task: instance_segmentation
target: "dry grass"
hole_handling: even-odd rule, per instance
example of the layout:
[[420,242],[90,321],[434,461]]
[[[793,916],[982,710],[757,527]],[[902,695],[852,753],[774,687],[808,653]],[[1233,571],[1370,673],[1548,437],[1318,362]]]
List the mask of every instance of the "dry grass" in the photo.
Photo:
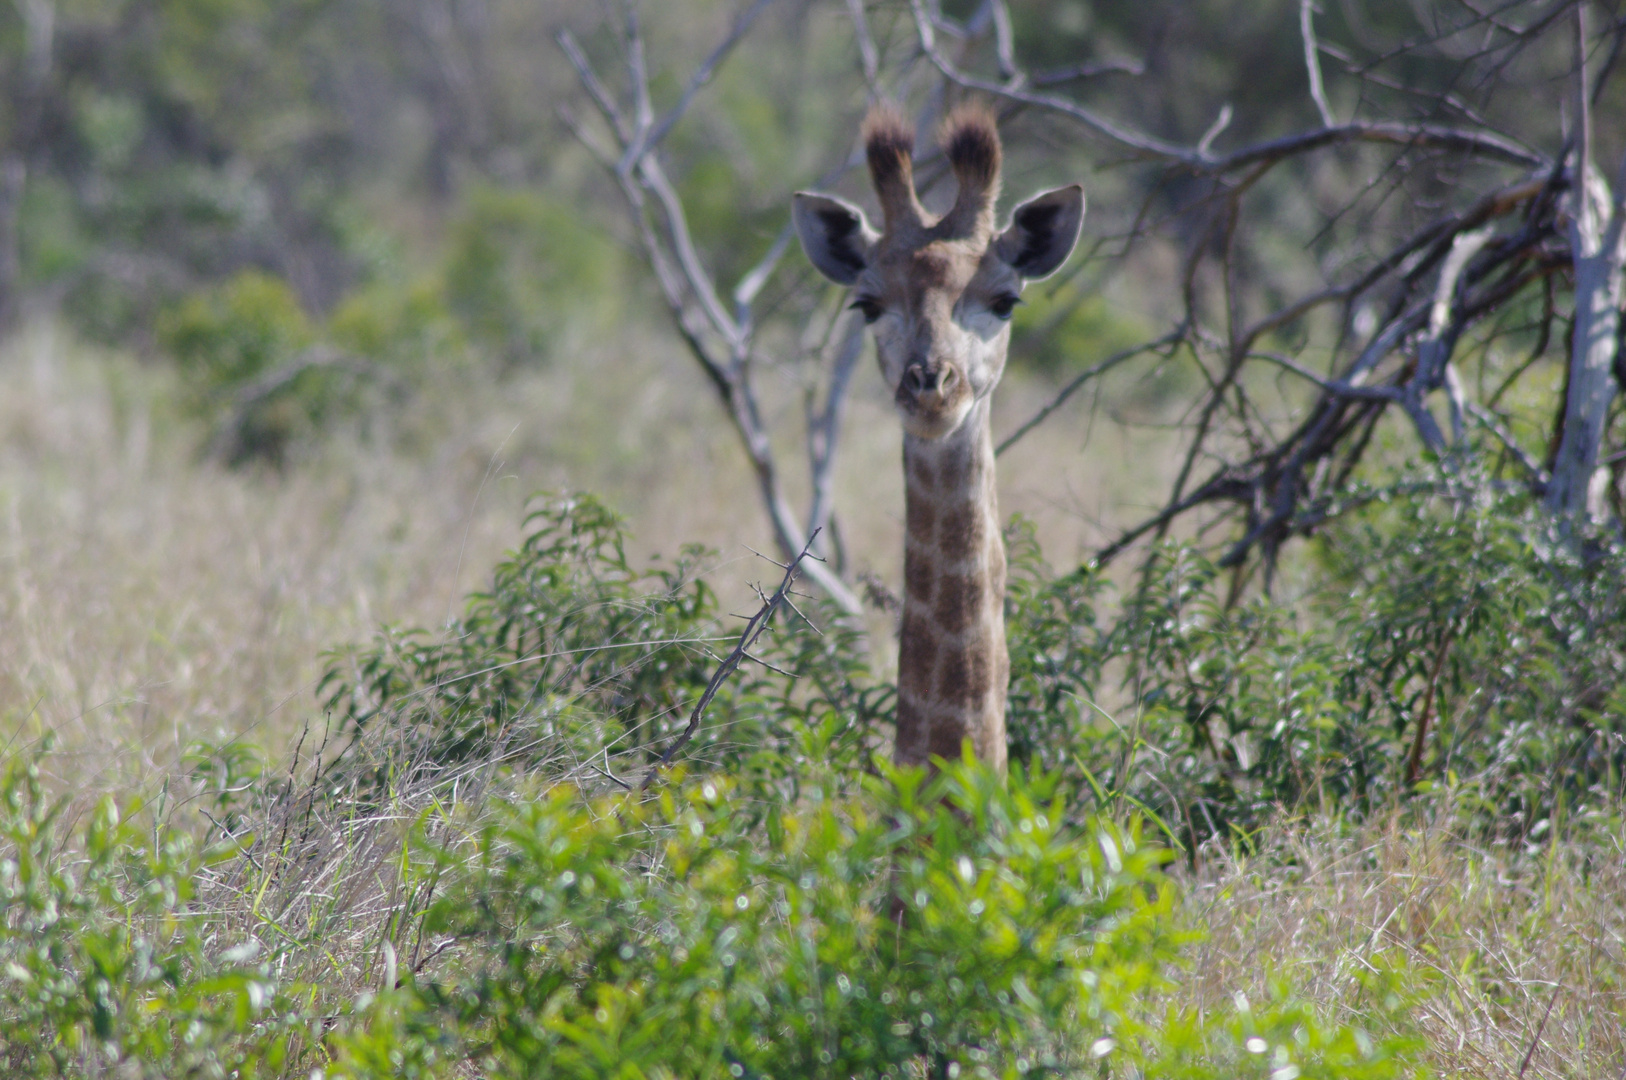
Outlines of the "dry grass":
[[15,745],[51,731],[74,766],[74,785],[114,788],[142,784],[173,763],[188,741],[246,736],[274,750],[309,716],[321,650],[365,634],[379,620],[438,620],[516,532],[518,497],[479,488],[485,461],[474,448],[459,448],[405,464],[339,445],[316,467],[279,476],[229,472],[196,463],[197,431],[165,407],[169,377],[124,357],[101,357],[65,347],[50,329],[37,329],[0,356],[0,621],[0,701],[5,701],[5,737]]
[[1238,990],[1262,995],[1268,974],[1284,975],[1301,995],[1344,1012],[1363,999],[1362,979],[1385,965],[1404,965],[1418,999],[1411,1014],[1429,1043],[1427,1058],[1439,1076],[1467,1078],[1618,1078],[1626,1067],[1626,854],[1620,822],[1538,850],[1468,843],[1447,826],[1408,826],[1398,817],[1356,828],[1330,823],[1284,827],[1267,839],[1262,854],[1243,860],[1214,849],[1193,882],[1188,902],[1210,935],[1194,957],[1192,995],[1212,1003]]

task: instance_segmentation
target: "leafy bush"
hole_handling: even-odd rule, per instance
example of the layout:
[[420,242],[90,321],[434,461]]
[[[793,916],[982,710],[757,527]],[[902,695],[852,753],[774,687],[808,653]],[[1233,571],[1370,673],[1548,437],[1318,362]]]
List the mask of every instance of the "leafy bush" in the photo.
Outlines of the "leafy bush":
[[[1324,810],[1363,817],[1421,791],[1443,788],[1468,828],[1518,838],[1547,827],[1555,813],[1585,816],[1617,803],[1626,766],[1626,594],[1626,551],[1617,540],[1597,539],[1584,549],[1556,539],[1539,507],[1460,467],[1368,492],[1365,506],[1323,530],[1299,579],[1314,583],[1301,597],[1231,598],[1234,579],[1193,547],[1171,544],[1151,553],[1134,588],[1109,608],[1104,575],[1089,566],[1055,574],[1021,521],[1006,532],[1011,569],[1005,610],[1013,671],[1007,720],[1012,759],[1060,770],[1090,791],[1097,806],[1122,803],[1149,814],[1187,845],[1257,827],[1287,811]],[[1104,694],[1115,702],[1112,716],[1096,704]]]
[[[379,788],[398,770],[454,770],[485,761],[570,768],[596,760],[609,769],[612,756],[631,769],[650,762],[679,728],[739,630],[721,619],[713,591],[696,575],[708,552],[689,546],[669,569],[635,569],[624,554],[624,523],[598,499],[582,495],[542,501],[526,521],[528,536],[520,548],[497,566],[489,589],[472,596],[464,616],[444,631],[387,629],[371,647],[333,653],[319,689],[325,705],[356,733],[369,731],[350,767],[366,773]],[[792,753],[805,732],[827,728],[843,732],[840,744],[850,754],[867,745],[890,700],[890,692],[871,685],[864,646],[856,630],[815,603],[802,607],[822,624],[815,630],[793,614],[778,616],[777,630],[762,641],[760,663],[743,668],[714,701],[690,751],[715,764],[737,764],[762,749]],[[768,756],[758,764],[776,770],[787,766]]]
[[436,279],[424,279],[404,284],[383,279],[351,292],[337,307],[328,320],[328,334],[334,345],[348,353],[387,367],[395,373],[418,377],[430,366],[455,367],[468,359],[466,336],[447,305],[442,286]]
[[234,464],[257,458],[281,462],[292,443],[317,428],[336,405],[347,374],[319,361],[313,350],[319,335],[286,281],[251,269],[220,285],[189,296],[161,313],[155,329],[159,343],[181,366],[190,408],[214,424],[220,455]]
[[[302,785],[250,746],[191,746],[184,758],[190,803],[231,840],[207,848],[159,814],[139,829],[107,799],[72,826],[73,803],[46,800],[31,763],[12,760],[0,781],[0,1035],[20,1076],[56,1070],[141,1076],[204,1075],[461,1076],[864,1076],[1387,1077],[1415,1075],[1417,1045],[1405,1016],[1412,975],[1371,951],[1374,974],[1333,1019],[1278,979],[1263,998],[1217,1008],[1181,990],[1194,940],[1161,867],[1170,855],[1142,838],[1140,803],[1176,838],[1250,825],[1288,798],[1354,810],[1397,785],[1406,733],[1356,728],[1354,650],[1416,651],[1431,626],[1463,626],[1465,663],[1501,663],[1513,687],[1557,686],[1507,664],[1490,626],[1614,618],[1606,552],[1584,572],[1535,548],[1511,577],[1486,578],[1453,544],[1485,548],[1486,565],[1506,566],[1495,507],[1429,496],[1379,509],[1327,551],[1328,565],[1356,582],[1360,552],[1411,547],[1417,580],[1395,573],[1356,583],[1344,622],[1330,599],[1307,605],[1299,621],[1261,601],[1229,609],[1214,598],[1215,568],[1178,547],[1167,550],[1117,620],[1102,617],[1103,577],[1090,569],[1052,574],[1025,525],[1010,531],[1013,775],[1002,779],[966,760],[930,778],[883,762],[891,691],[873,680],[854,629],[800,599],[822,634],[791,614],[715,701],[686,757],[708,771],[594,798],[657,757],[732,641],[690,548],[673,568],[635,569],[626,558],[621,522],[597,500],[581,496],[540,503],[526,538],[446,635],[399,631],[330,659],[326,701],[355,738],[348,750],[309,761]],[[1127,672],[1143,717],[1125,729],[1089,705],[1099,685]],[[1565,686],[1600,686],[1620,647],[1582,644]],[[1373,697],[1374,709],[1420,708],[1413,693]],[[1546,565],[1564,586],[1518,585]],[[1507,736],[1526,758],[1558,751]]]
[[192,392],[206,399],[283,365],[314,342],[315,330],[290,286],[284,281],[258,270],[245,270],[222,285],[191,296],[163,313],[157,327],[158,342],[175,357],[190,377]]
[[111,798],[103,797],[74,825],[72,805],[43,795],[37,761],[13,756],[0,775],[0,1060],[8,1077],[76,1075],[244,1077],[281,1075],[304,1031],[304,1016],[291,987],[280,987],[256,940],[193,909],[197,880],[212,865],[238,857],[239,845],[231,840],[199,852],[187,835],[166,828],[136,829]]
[[[428,930],[463,942],[474,961],[463,978],[412,983],[374,1003],[366,1024],[340,1040],[336,1076],[452,1076],[466,1058],[493,1077],[848,1077],[1073,1075],[1385,1077],[1407,1075],[1411,1040],[1328,1024],[1290,998],[1209,1021],[1155,1008],[1181,954],[1172,890],[1157,874],[1162,854],[1142,844],[1137,830],[1094,821],[1077,830],[1063,824],[1067,803],[1052,777],[998,777],[968,761],[925,786],[919,771],[889,772],[842,798],[808,786],[799,801],[768,800],[714,777],[666,790],[654,801],[620,798],[588,802],[567,788],[507,808],[477,836],[474,868],[430,911]],[[442,853],[449,866],[467,862],[456,849]]]
[[[1255,826],[1286,810],[1317,808],[1361,815],[1443,781],[1478,825],[1522,835],[1563,804],[1578,813],[1618,792],[1626,710],[1626,645],[1614,628],[1626,623],[1619,582],[1626,554],[1607,546],[1582,557],[1548,540],[1537,509],[1463,479],[1375,494],[1369,507],[1321,537],[1316,575],[1327,583],[1292,605],[1265,596],[1229,604],[1227,579],[1199,552],[1175,545],[1159,550],[1115,614],[1106,604],[1107,579],[1089,567],[1053,573],[1024,522],[1007,531],[1010,571],[1006,613],[1012,668],[1007,720],[1013,761],[1060,771],[1092,795],[1078,809],[1121,802],[1151,815],[1185,844]],[[694,575],[705,553],[689,548],[672,568],[635,570],[625,557],[621,521],[594,499],[545,502],[529,520],[530,536],[448,632],[389,630],[372,647],[334,654],[323,685],[326,704],[356,730],[373,729],[353,763],[381,786],[401,767],[456,771],[474,762],[551,763],[578,777],[585,761],[644,767],[678,730],[736,632],[717,613],[714,594]],[[713,765],[795,775],[808,734],[829,728],[855,770],[887,739],[893,691],[870,675],[867,646],[850,623],[825,612],[817,633],[793,616],[782,619],[760,657],[721,689],[692,750]],[[1115,716],[1097,706],[1102,693],[1118,694]]]
[[1045,560],[1031,523],[1018,516],[1005,530],[1008,564],[1005,614],[1012,673],[1006,710],[1011,760],[1052,769],[1066,766],[1095,725],[1091,705],[1100,684],[1107,651],[1098,602],[1107,585],[1105,577],[1090,567],[1080,567],[1061,575],[1055,574]]
[[[1015,543],[1011,600],[1013,753],[1072,770],[1158,814],[1191,840],[1257,825],[1286,808],[1365,814],[1411,792],[1445,782],[1475,826],[1521,835],[1564,804],[1576,812],[1619,795],[1623,758],[1626,599],[1620,589],[1626,553],[1613,542],[1581,553],[1554,540],[1538,507],[1460,474],[1373,494],[1370,506],[1322,534],[1315,587],[1295,603],[1263,596],[1231,604],[1228,576],[1194,549],[1172,545],[1155,553],[1115,620],[1099,619],[1094,599],[1100,587],[1087,570],[1050,578],[1036,554]],[[1093,719],[1087,699],[1109,671],[1122,684],[1127,718]],[[1051,690],[1036,695],[1032,678],[1040,672]]]
[[604,331],[620,308],[615,299],[625,284],[620,258],[609,240],[582,220],[579,208],[530,192],[478,188],[470,196],[467,208],[454,226],[445,271],[447,298],[471,339],[506,366],[533,364],[552,356],[571,326]]

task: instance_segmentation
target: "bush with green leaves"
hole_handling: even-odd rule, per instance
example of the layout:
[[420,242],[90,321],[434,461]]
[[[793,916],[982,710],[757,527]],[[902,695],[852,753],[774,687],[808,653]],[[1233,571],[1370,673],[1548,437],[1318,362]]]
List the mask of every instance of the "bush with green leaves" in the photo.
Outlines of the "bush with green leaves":
[[320,330],[307,316],[292,288],[283,280],[257,270],[245,270],[224,283],[188,296],[161,312],[155,329],[158,342],[178,363],[185,386],[187,407],[212,424],[216,455],[234,465],[257,459],[281,464],[294,444],[308,439],[339,415],[353,410],[361,376],[369,374],[364,365],[322,343]]
[[[1263,595],[1231,603],[1230,578],[1194,548],[1172,545],[1154,552],[1133,591],[1110,607],[1106,576],[1087,566],[1056,574],[1021,520],[1007,530],[1010,570],[1006,609],[1012,675],[1007,718],[1012,760],[1065,773],[1092,794],[1079,809],[1115,801],[1137,807],[1187,844],[1308,807],[1365,815],[1420,787],[1445,783],[1482,825],[1523,833],[1562,802],[1575,812],[1618,790],[1626,712],[1626,600],[1617,584],[1626,570],[1626,552],[1609,544],[1578,551],[1551,538],[1536,507],[1463,476],[1383,492],[1317,540],[1314,587],[1293,603]],[[708,555],[689,548],[671,568],[636,569],[625,556],[623,522],[595,499],[581,496],[538,504],[527,538],[447,632],[389,630],[371,647],[334,654],[324,684],[325,704],[356,731],[364,729],[375,785],[403,766],[455,770],[480,762],[647,765],[679,728],[737,632],[697,573]],[[817,627],[785,611],[757,658],[721,688],[692,747],[707,764],[795,773],[802,739],[828,726],[854,770],[887,741],[894,694],[869,671],[868,648],[854,625],[829,611],[803,603]],[[1096,704],[1105,692],[1116,696],[1112,715]]]
[[622,258],[612,243],[582,218],[579,207],[533,191],[479,187],[473,190],[453,226],[444,271],[447,300],[471,339],[505,367],[540,363],[585,332],[605,332],[621,309],[617,299],[628,284]]
[[258,270],[244,270],[220,286],[190,296],[162,313],[157,330],[159,343],[172,354],[189,377],[189,391],[203,397],[243,383],[284,364],[313,343],[317,334],[292,288],[281,279]]
[[[1012,753],[1070,770],[1150,811],[1190,841],[1254,826],[1286,810],[1322,808],[1361,816],[1419,789],[1444,785],[1477,826],[1519,836],[1564,805],[1574,814],[1618,797],[1626,757],[1626,634],[1626,550],[1613,540],[1580,547],[1558,539],[1531,500],[1463,472],[1370,492],[1368,506],[1322,531],[1302,596],[1256,596],[1233,603],[1230,575],[1192,547],[1171,545],[1154,552],[1114,619],[1098,616],[1099,582],[1087,569],[1048,578],[1036,556],[1013,544],[1013,564],[1038,567],[1014,578],[1007,610],[1013,653]],[[1118,717],[1095,715],[1089,701],[1110,676],[1122,687]],[[1030,672],[1046,672],[1053,692],[1031,708]]]
[[459,943],[468,962],[459,977],[413,981],[373,1002],[362,1023],[340,1039],[334,1075],[355,1078],[452,1076],[468,1062],[491,1077],[831,1078],[1028,1075],[1389,1077],[1411,1075],[1416,1043],[1394,1026],[1395,998],[1374,1005],[1377,1034],[1329,1022],[1290,997],[1208,1018],[1159,1006],[1190,936],[1179,929],[1172,887],[1160,877],[1164,853],[1143,843],[1136,825],[1065,824],[1069,801],[1051,775],[998,777],[967,759],[928,782],[923,772],[886,770],[843,796],[818,786],[830,772],[810,769],[796,801],[718,777],[697,778],[658,793],[590,800],[563,786],[505,808],[465,847],[442,848],[440,859],[463,875],[430,912],[425,931]]
[[[689,711],[739,634],[739,623],[722,617],[712,590],[698,574],[711,553],[689,546],[669,568],[635,568],[626,556],[624,521],[592,495],[541,499],[526,520],[526,541],[496,567],[489,588],[471,596],[464,615],[443,631],[389,628],[369,647],[334,653],[319,688],[325,706],[356,734],[367,732],[349,766],[381,788],[403,770],[453,772],[488,763],[573,769],[595,761],[604,769],[645,767],[689,720]],[[887,716],[892,693],[870,678],[866,649],[857,629],[812,598],[780,613],[755,656],[721,687],[687,753],[711,764],[728,765],[755,758],[758,766],[782,772],[791,767],[805,732],[839,731],[838,744],[849,760],[874,743],[877,725]]]
[[15,755],[0,774],[0,1062],[7,1077],[112,1075],[135,1078],[280,1076],[293,1063],[291,1055],[307,1033],[303,1008],[293,987],[280,985],[255,938],[217,920],[197,905],[197,881],[211,866],[240,859],[240,844],[230,840],[198,851],[189,835],[165,827],[137,828],[128,819],[140,807],[121,808],[108,796],[87,807],[43,793],[37,759]]

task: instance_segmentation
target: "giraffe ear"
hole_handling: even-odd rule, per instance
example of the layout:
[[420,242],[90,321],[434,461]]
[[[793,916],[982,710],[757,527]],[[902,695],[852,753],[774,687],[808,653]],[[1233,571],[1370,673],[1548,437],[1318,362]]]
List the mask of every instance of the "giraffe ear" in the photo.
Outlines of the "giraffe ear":
[[879,236],[868,224],[861,210],[838,198],[800,191],[793,197],[793,222],[805,253],[816,268],[827,277],[840,284],[851,285],[866,267]]
[[1060,267],[1070,255],[1078,240],[1085,211],[1085,199],[1082,185],[1074,184],[1039,194],[1015,208],[1010,226],[995,240],[996,254],[1024,278],[1033,279],[1046,277]]

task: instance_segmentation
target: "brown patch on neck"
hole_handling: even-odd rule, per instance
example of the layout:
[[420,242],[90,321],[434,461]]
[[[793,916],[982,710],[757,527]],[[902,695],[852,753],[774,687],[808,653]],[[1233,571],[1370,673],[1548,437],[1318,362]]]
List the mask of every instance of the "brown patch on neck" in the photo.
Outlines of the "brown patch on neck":
[[987,584],[974,573],[941,572],[936,575],[935,586],[923,598],[932,602],[932,617],[936,628],[946,635],[961,635],[987,614]]

